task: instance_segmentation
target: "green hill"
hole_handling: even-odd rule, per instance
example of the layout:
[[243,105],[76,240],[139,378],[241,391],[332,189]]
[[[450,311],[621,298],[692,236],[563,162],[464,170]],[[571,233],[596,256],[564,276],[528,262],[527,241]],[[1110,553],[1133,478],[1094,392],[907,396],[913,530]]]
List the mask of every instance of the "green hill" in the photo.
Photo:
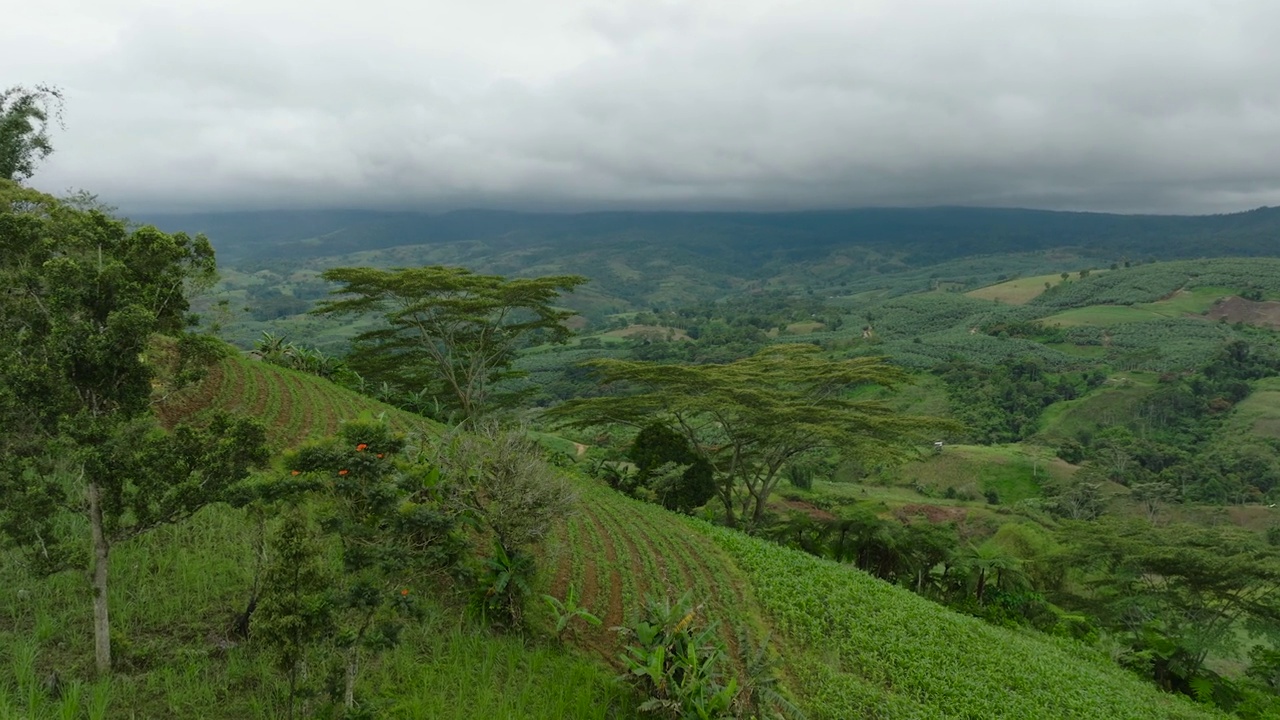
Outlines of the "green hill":
[[[1210,718],[1215,714],[1157,690],[1080,644],[986,625],[853,570],[623,497],[579,476],[580,508],[560,526],[543,551],[549,567],[539,581],[543,590],[559,595],[572,585],[609,626],[633,616],[646,593],[693,593],[732,649],[738,647],[740,630],[757,639],[771,634],[784,660],[784,679],[813,718]],[[92,664],[86,587],[72,574],[36,579],[9,562],[0,567],[0,660],[13,670],[14,681],[0,683],[0,717],[68,717],[84,706],[92,717],[271,718],[281,689],[267,659],[250,644],[228,639],[225,628],[252,588],[255,522],[245,513],[215,506],[188,522],[127,543],[112,555],[120,673],[110,685],[71,685],[61,700],[51,700],[39,687],[51,673],[84,678]],[[575,653],[530,641],[492,636],[431,600],[426,621],[412,630],[402,645],[365,671],[364,682],[385,717],[446,717],[597,718],[632,716],[631,702],[610,679],[620,640],[606,629],[579,634]],[[274,441],[285,447],[329,431],[344,419],[383,410],[399,428],[418,428],[422,423],[315,378],[237,356],[224,359],[200,388],[167,403],[163,414],[172,421],[217,409],[250,412],[271,422]],[[550,618],[534,614],[535,628]],[[430,598],[431,586],[413,590]]]

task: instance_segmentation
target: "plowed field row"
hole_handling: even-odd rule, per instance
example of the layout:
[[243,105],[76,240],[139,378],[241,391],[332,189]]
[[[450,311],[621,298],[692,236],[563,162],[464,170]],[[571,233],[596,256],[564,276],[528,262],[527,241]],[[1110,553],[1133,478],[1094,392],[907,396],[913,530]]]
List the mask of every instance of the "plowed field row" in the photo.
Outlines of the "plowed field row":
[[156,412],[167,426],[217,411],[248,415],[262,421],[267,428],[269,442],[275,447],[286,448],[335,433],[341,422],[358,418],[363,413],[374,415],[385,413],[394,429],[404,432],[432,427],[429,421],[345,389],[318,377],[233,355],[214,365],[203,382],[163,401]]
[[624,623],[640,612],[647,594],[674,599],[688,593],[695,604],[702,606],[703,621],[719,621],[721,637],[732,650],[738,647],[737,631],[745,626],[758,634],[763,623],[754,600],[743,590],[745,579],[726,554],[701,533],[692,532],[683,518],[650,504],[635,501],[585,479],[580,486],[579,511],[561,524],[550,540],[546,558],[556,566],[544,576],[545,590],[562,599],[571,585],[576,589],[580,603],[602,618],[602,627],[579,631],[579,642],[601,653],[606,659],[615,659],[621,650],[617,634],[608,629]]

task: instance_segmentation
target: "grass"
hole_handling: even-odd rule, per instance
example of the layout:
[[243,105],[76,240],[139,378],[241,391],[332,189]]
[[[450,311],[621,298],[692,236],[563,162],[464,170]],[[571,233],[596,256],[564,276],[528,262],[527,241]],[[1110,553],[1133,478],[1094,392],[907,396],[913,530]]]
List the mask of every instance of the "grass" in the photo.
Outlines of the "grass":
[[1135,419],[1140,403],[1156,384],[1156,377],[1154,373],[1129,372],[1114,374],[1106,384],[1077,399],[1058,402],[1045,409],[1040,420],[1039,437],[1052,443],[1076,438],[1082,433],[1091,432],[1108,425],[1124,423]]
[[[47,579],[32,577],[8,556],[0,565],[0,688],[0,718],[90,717],[97,718],[201,717],[243,720],[281,717],[282,683],[269,658],[250,643],[228,641],[225,634],[229,621],[245,604],[252,582],[254,526],[241,511],[223,507],[208,509],[189,522],[116,546],[111,556],[113,632],[119,672],[109,681],[90,685],[92,659],[91,608],[88,587],[79,573],[64,573]],[[631,708],[629,697],[612,680],[613,673],[591,658],[516,637],[498,637],[472,625],[447,604],[430,599],[432,587],[414,588],[424,601],[425,621],[407,632],[400,647],[364,667],[359,692],[378,708],[379,717],[492,718],[607,718]],[[48,698],[40,685],[53,671],[77,691],[78,714],[64,714],[64,704]]]
[[1127,305],[1095,305],[1067,310],[1041,319],[1045,325],[1058,327],[1105,326],[1170,318],[1180,318],[1204,313],[1212,307],[1215,302],[1233,293],[1230,289],[1208,286],[1179,291],[1170,297],[1156,302]]
[[1227,423],[1226,434],[1231,435],[1246,433],[1266,438],[1280,439],[1280,378],[1273,377],[1257,381],[1253,392],[1234,407]]
[[1072,309],[1040,319],[1043,324],[1050,327],[1107,326],[1124,323],[1139,322],[1168,317],[1168,315],[1144,306],[1108,305],[1097,305]]
[[1211,286],[1205,286],[1181,290],[1169,298],[1152,303],[1142,305],[1142,307],[1159,313],[1166,317],[1180,317],[1190,314],[1198,314],[1206,312],[1218,301],[1229,296],[1238,294],[1238,290],[1223,287]]
[[1022,305],[1027,303],[1044,292],[1046,283],[1055,286],[1063,282],[1060,274],[1048,274],[1036,276],[1020,278],[973,290],[965,294],[971,297],[995,301],[1007,304]]
[[896,471],[897,481],[927,488],[933,496],[945,494],[948,489],[978,497],[988,492],[995,492],[1001,503],[1012,503],[1040,496],[1042,482],[1052,476],[1060,476],[1066,472],[1060,464],[1056,464],[1044,451],[1020,445],[990,446],[949,445],[940,453],[910,463]]

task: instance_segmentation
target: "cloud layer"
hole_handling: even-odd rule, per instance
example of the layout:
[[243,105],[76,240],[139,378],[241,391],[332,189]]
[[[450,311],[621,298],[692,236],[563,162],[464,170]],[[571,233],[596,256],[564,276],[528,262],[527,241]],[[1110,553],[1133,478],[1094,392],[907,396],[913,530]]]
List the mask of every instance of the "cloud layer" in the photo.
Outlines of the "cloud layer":
[[84,187],[129,210],[283,207],[755,208],[772,209],[874,205],[970,204],[1161,212],[1224,211],[1280,202],[1280,4],[1269,0],[965,0],[691,0],[680,2],[611,0],[424,2],[301,0],[49,0],[20,7],[0,31],[0,62],[8,83],[52,82],[67,92],[66,128],[55,137],[56,151],[33,182],[49,190]]

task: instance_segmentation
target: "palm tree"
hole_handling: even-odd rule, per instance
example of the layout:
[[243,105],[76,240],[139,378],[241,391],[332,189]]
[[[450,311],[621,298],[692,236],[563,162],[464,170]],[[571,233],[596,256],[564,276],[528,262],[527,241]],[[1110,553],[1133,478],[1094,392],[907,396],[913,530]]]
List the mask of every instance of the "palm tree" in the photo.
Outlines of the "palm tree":
[[980,605],[984,602],[985,594],[994,574],[994,582],[997,590],[1026,584],[1026,576],[1022,569],[1022,561],[1003,548],[989,542],[979,546],[970,545],[961,557],[961,563],[972,572],[976,572],[975,598]]

